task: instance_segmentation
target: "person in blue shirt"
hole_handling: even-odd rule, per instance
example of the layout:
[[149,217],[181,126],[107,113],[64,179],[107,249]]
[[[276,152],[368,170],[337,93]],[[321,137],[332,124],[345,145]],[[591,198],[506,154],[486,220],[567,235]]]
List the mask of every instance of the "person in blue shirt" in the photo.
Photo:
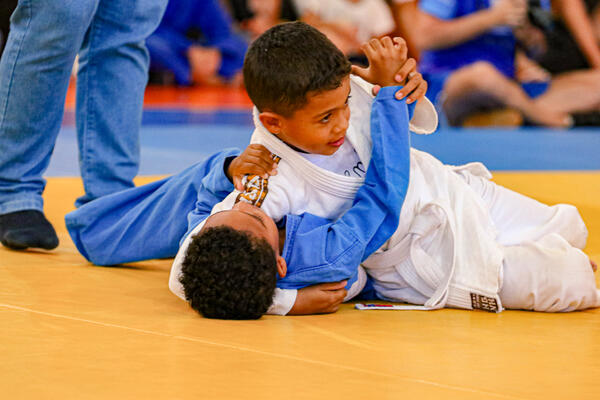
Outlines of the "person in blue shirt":
[[600,71],[577,71],[559,75],[546,82],[522,86],[516,79],[517,44],[513,30],[524,23],[527,11],[526,0],[421,0],[419,6],[415,39],[421,51],[421,70],[430,84],[429,98],[437,98],[451,125],[459,125],[465,117],[483,103],[487,103],[491,106],[506,106],[517,110],[531,123],[553,127],[569,127],[572,123],[571,113],[592,112],[600,110]]
[[247,43],[243,37],[233,31],[231,18],[227,14],[217,0],[171,0],[168,4],[165,14],[158,28],[146,41],[151,60],[150,69],[152,73],[170,73],[178,85],[188,86],[195,84],[221,84],[225,83],[240,84],[241,80],[240,72],[247,47]]

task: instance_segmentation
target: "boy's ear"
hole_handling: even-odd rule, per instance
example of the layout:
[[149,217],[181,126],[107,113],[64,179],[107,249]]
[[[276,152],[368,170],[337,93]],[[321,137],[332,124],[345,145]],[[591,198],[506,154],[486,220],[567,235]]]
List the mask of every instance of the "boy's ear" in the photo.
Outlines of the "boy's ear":
[[286,276],[287,272],[287,266],[286,262],[284,258],[278,255],[277,258],[277,266],[278,276],[279,274],[280,278],[284,278]]
[[277,135],[277,134],[281,133],[282,129],[282,117],[278,114],[268,111],[259,113],[259,119],[263,125],[267,130],[273,134]]

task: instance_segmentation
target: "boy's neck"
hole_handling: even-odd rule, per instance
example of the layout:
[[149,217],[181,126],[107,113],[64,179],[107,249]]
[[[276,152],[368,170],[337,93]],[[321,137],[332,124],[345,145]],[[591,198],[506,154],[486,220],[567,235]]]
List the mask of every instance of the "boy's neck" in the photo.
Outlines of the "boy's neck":
[[283,252],[284,247],[285,243],[286,235],[286,228],[285,226],[283,227],[278,229],[279,237],[279,254],[281,255]]
[[283,144],[284,143],[293,150],[297,152],[306,154],[310,154],[310,153],[298,148],[297,147],[286,142],[282,140]]

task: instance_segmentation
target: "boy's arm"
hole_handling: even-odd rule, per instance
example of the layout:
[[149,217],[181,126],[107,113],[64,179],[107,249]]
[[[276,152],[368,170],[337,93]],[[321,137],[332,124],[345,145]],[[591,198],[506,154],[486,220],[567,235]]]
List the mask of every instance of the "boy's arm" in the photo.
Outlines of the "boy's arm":
[[580,0],[559,0],[554,3],[568,28],[585,57],[592,68],[600,69],[600,48],[595,35],[592,21],[587,12],[584,1]]
[[371,84],[381,86],[396,86],[396,74],[399,70],[407,61],[407,48],[406,43],[402,38],[398,37],[391,38],[386,36],[380,39],[374,38],[362,45],[361,48],[367,58],[369,64],[367,68],[363,68],[356,66],[352,66],[352,72]]
[[191,231],[209,216],[213,207],[225,199],[234,188],[233,183],[229,180],[225,171],[227,165],[232,162],[231,158],[223,159],[223,164],[211,169],[207,175],[202,180],[197,192],[197,199],[193,210],[187,214],[188,226],[188,230],[185,235],[181,238],[182,243]]
[[[348,292],[345,288],[347,281],[333,282],[314,285],[300,289],[291,309],[288,314],[293,315],[320,314],[331,313],[336,312],[346,296]],[[290,290],[278,289],[278,291],[287,292],[294,292]],[[278,294],[275,295],[276,299]]]
[[[213,176],[211,184],[227,185],[227,179],[222,172],[224,160],[230,156],[236,156],[240,151],[230,149],[219,152],[173,176],[154,182],[107,195],[86,204],[65,216],[67,227],[79,251],[89,260],[98,265],[110,265],[149,259],[172,257],[177,252],[179,241],[188,228],[187,222],[183,217],[189,213],[198,197],[198,193],[206,190],[206,176]],[[219,193],[213,187],[211,196],[204,199],[209,213],[213,204],[221,200]],[[218,178],[219,172],[223,177],[224,183]]]
[[373,95],[377,95],[381,87],[390,86],[403,85],[396,94],[396,98],[399,100],[407,96],[407,104],[411,104],[425,96],[427,88],[427,82],[423,79],[421,74],[417,70],[417,63],[415,59],[411,58],[407,58],[407,46],[405,40],[399,37],[390,38],[386,37],[380,39],[373,39],[361,46],[369,62],[368,68],[362,68],[355,65],[352,66],[352,73],[360,77],[373,85]]
[[276,165],[269,153],[264,146],[257,144],[251,144],[240,154],[236,153],[232,154],[225,158],[212,168],[206,176],[202,179],[201,184],[197,191],[198,194],[194,209],[188,215],[188,231],[181,241],[200,223],[209,216],[214,206],[225,199],[234,189],[234,185],[239,188],[242,186],[242,177],[246,175],[253,174],[266,177],[269,174],[273,175],[277,174]]
[[518,26],[523,22],[526,16],[527,8],[524,0],[499,0],[491,8],[478,11],[458,18],[454,18],[459,1],[424,0],[419,3],[419,9],[416,17],[416,31],[415,40],[417,47],[421,50],[427,50],[451,47],[472,39],[488,31],[495,26],[501,25]]
[[295,268],[277,283],[280,288],[297,288],[321,282],[333,282],[357,276],[357,266],[385,242],[393,233],[397,227],[401,208],[408,186],[410,169],[410,147],[408,131],[408,113],[405,102],[394,99],[395,86],[381,89],[373,104],[371,123],[371,131],[373,143],[373,153],[364,184],[358,191],[352,208],[335,222],[309,214],[299,216],[287,215],[286,240],[283,255],[287,263]]

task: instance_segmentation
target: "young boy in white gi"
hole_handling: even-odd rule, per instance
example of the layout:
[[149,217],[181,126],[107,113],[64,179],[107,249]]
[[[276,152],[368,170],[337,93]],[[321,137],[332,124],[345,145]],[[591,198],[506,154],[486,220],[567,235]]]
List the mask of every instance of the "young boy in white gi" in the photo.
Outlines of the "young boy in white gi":
[[[260,37],[247,54],[244,70],[247,89],[256,107],[257,128],[252,141],[263,144],[273,152],[284,157],[278,165],[279,174],[269,182],[253,179],[248,183],[256,190],[243,194],[235,193],[213,209],[213,213],[229,209],[240,199],[261,207],[266,214],[277,222],[287,214],[300,214],[307,212],[329,218],[338,217],[351,206],[357,190],[362,185],[371,154],[371,138],[368,133],[371,120],[371,104],[373,100],[370,87],[367,91],[349,77],[351,65],[339,50],[320,32],[302,22],[279,25]],[[394,75],[406,61],[406,48],[401,39],[384,38],[373,43],[381,50],[372,54],[378,56],[376,66],[386,71],[387,82],[372,81],[388,86],[395,85]],[[407,131],[409,126],[406,105],[402,103],[403,109],[393,111],[403,118],[397,125],[398,135],[403,134],[405,151],[398,159],[398,168],[402,167],[408,177],[408,156]],[[186,241],[176,260],[169,286],[184,298],[179,271],[187,245]],[[198,275],[205,274],[209,267],[204,265],[180,276],[194,276],[189,282],[199,282]],[[288,305],[277,313],[287,313],[294,301],[294,295],[290,295]],[[432,132],[437,122],[429,118],[422,118]],[[306,179],[304,172],[310,173],[311,166],[316,173],[312,182]],[[334,166],[331,171],[315,167],[319,162]],[[202,304],[209,304],[208,295],[196,293],[195,297],[203,300]],[[332,185],[319,185],[320,175],[327,177]],[[429,107],[416,112],[429,112],[435,117],[434,107]],[[196,233],[205,227],[200,222],[191,232]],[[211,233],[212,244],[219,242],[218,235]],[[219,301],[227,297],[223,290],[219,290]],[[204,243],[207,253],[217,252]],[[199,262],[188,262],[188,271]],[[290,82],[291,71],[297,71],[294,76],[295,81]],[[350,106],[357,110],[350,118]],[[412,90],[410,81],[403,90]],[[222,238],[232,233],[223,230]],[[213,258],[208,264],[219,264]],[[266,131],[262,124],[269,126],[270,131]],[[321,279],[332,278],[330,273]],[[405,192],[406,181],[400,191]],[[327,199],[327,191],[334,194]],[[276,151],[277,146],[281,146],[284,150]],[[280,304],[280,300],[276,298],[274,304]],[[331,203],[322,206],[322,201]],[[230,243],[234,239],[222,240]]]
[[[382,249],[363,263],[374,279],[374,286],[380,298],[423,304],[424,309],[452,307],[501,311],[503,301],[507,307],[549,311],[567,311],[598,306],[599,298],[589,260],[579,249],[584,246],[587,235],[586,228],[574,207],[565,205],[549,207],[488,182],[491,174],[480,164],[452,167],[445,166],[427,153],[412,150],[410,156],[410,184],[403,208],[398,229]],[[256,130],[251,141],[263,144],[281,159],[277,174],[267,182],[253,180],[247,194],[234,193],[213,209],[213,213],[229,209],[239,200],[252,202],[277,222],[287,214],[309,213],[334,220],[350,207],[357,189],[364,181],[364,165],[368,165],[372,146],[367,116],[371,113],[371,92],[368,85],[349,81],[344,69],[337,70],[338,83],[328,87],[321,82],[312,90],[309,85],[311,80],[296,83],[294,79],[304,80],[305,71],[295,73],[295,66],[304,64],[305,70],[315,66],[322,74],[336,73],[335,69],[327,69],[327,58],[306,61],[316,47],[308,38],[320,35],[299,22],[272,28],[253,44],[247,55],[244,70],[248,93],[257,107],[255,114]],[[197,277],[208,268],[193,268],[204,246],[194,246],[194,254],[189,257],[188,245],[200,239],[205,230],[212,232],[211,241],[217,241],[219,225],[229,225],[229,221],[221,220],[207,229],[200,222],[187,236],[175,260],[169,286],[178,296],[191,300],[192,306],[207,316],[205,309],[215,277]],[[354,72],[374,84],[385,86],[394,84],[394,74],[402,59],[401,50],[390,40],[372,40],[364,49],[371,66],[366,70],[355,68]],[[280,303],[273,312],[286,313],[294,303],[293,295]],[[403,128],[400,122],[384,134],[400,134]],[[391,108],[389,112],[401,112],[401,107]],[[286,277],[278,285],[286,288]],[[222,293],[211,293],[218,301]],[[352,100],[348,99],[352,84]]]

